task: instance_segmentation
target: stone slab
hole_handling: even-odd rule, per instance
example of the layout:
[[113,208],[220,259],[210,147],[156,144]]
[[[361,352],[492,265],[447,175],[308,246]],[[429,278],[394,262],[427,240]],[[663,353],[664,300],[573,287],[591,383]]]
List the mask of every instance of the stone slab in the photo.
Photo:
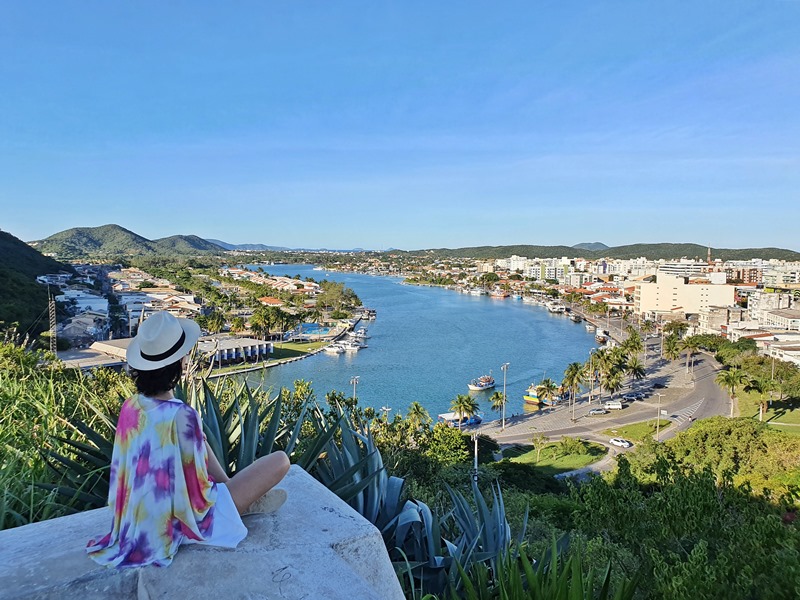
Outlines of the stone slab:
[[[163,598],[230,598],[290,600],[315,599],[363,599],[400,600],[404,597],[378,530],[339,498],[297,466],[293,466],[279,488],[286,492],[286,500],[275,512],[255,513],[243,517],[249,533],[236,550],[207,546],[191,545],[182,547],[169,568],[147,567],[117,570],[98,566],[85,554],[84,547],[89,538],[105,531],[109,521],[107,509],[100,509],[0,532],[0,598],[19,599],[56,599],[79,598],[83,600],[122,598],[152,599]],[[268,494],[253,510],[273,508]]]

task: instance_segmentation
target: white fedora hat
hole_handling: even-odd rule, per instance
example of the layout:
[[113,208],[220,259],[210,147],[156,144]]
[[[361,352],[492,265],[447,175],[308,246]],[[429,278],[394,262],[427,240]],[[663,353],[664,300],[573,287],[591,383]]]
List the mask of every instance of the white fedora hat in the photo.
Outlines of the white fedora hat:
[[138,370],[149,371],[157,369],[173,363],[189,353],[199,338],[201,331],[197,323],[189,319],[179,319],[167,312],[161,311],[153,314],[140,325],[138,332],[129,345],[126,354],[126,358],[130,367]]

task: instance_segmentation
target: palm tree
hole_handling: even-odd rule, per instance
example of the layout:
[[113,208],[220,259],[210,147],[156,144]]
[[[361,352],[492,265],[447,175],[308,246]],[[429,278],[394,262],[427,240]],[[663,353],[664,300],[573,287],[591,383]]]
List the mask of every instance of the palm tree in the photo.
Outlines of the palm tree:
[[737,367],[732,367],[718,373],[718,374],[714,381],[720,386],[728,389],[731,402],[730,416],[733,418],[736,389],[741,385],[745,384],[748,380],[747,376],[743,370]]
[[672,334],[663,339],[663,354],[668,360],[673,361],[679,358],[681,352],[679,340],[677,336]]
[[431,416],[425,408],[417,401],[413,401],[410,405],[406,415],[406,418],[415,430],[416,430],[423,426],[427,426],[432,420]]
[[628,359],[625,370],[626,373],[631,379],[630,383],[632,384],[633,380],[640,380],[645,377],[646,371],[644,365],[638,357],[634,356]]
[[572,362],[566,367],[564,374],[564,378],[562,382],[562,386],[569,391],[570,396],[570,400],[574,409],[577,392],[581,385],[583,378],[583,365],[578,362]]
[[629,331],[629,334],[626,340],[622,343],[622,347],[630,354],[635,356],[639,354],[643,351],[644,347],[642,339],[638,332],[633,327],[628,327]]
[[558,388],[557,384],[550,378],[545,378],[537,385],[536,390],[539,399],[543,401],[552,401],[555,396],[556,396]]
[[754,377],[745,383],[743,390],[749,392],[753,391],[759,394],[759,421],[763,421],[763,416],[768,409],[767,402],[764,396],[765,394],[774,390],[775,388],[775,383],[767,377]]
[[615,393],[621,389],[623,384],[623,373],[621,369],[617,368],[612,368],[602,374],[601,379],[603,386],[610,393],[612,400]]
[[459,429],[461,429],[462,421],[466,418],[467,420],[476,414],[479,408],[478,402],[468,395],[463,394],[459,394],[452,400],[450,408],[459,418]]
[[[691,358],[695,352],[700,348],[699,343],[694,336],[693,336],[682,339],[679,345],[680,350],[686,352],[686,372],[689,373],[690,367],[690,362]],[[691,363],[693,371],[693,360]]]
[[505,398],[502,392],[498,391],[495,391],[490,398],[491,406],[492,410],[497,412],[501,412],[505,403]]

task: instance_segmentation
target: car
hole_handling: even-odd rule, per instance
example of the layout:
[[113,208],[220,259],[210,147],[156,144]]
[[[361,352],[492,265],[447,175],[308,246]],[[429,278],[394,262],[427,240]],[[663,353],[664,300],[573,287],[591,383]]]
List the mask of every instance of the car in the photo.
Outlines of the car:
[[611,444],[619,447],[628,448],[632,447],[634,445],[630,441],[620,438],[611,438],[609,441]]
[[604,408],[607,410],[622,410],[624,407],[622,402],[620,401],[606,401],[604,404]]
[[622,396],[622,400],[625,401],[630,402],[639,399],[637,395],[634,393],[629,393]]
[[643,400],[647,395],[648,394],[644,391],[638,391],[628,394],[631,396],[636,400]]
[[595,416],[599,415],[608,414],[608,411],[602,408],[594,408],[590,410],[589,409],[588,415],[591,416]]

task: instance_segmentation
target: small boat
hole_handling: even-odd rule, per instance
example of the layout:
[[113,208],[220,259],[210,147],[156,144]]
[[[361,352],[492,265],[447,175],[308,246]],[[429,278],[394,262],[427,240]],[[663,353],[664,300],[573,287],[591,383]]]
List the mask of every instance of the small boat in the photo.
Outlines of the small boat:
[[586,331],[589,332],[594,332],[596,328],[593,324],[587,322],[585,325]]
[[331,354],[340,354],[344,352],[344,348],[338,343],[333,343],[335,344],[331,344],[324,348],[324,352]]
[[546,306],[549,312],[556,313],[560,314],[565,312],[566,308],[564,305],[559,302],[555,301],[550,301],[552,302],[548,302]]
[[571,320],[576,323],[580,323],[583,320],[581,316],[573,313],[573,314],[570,315],[570,320]]
[[505,298],[509,297],[509,293],[503,290],[492,290],[489,295],[493,298]]
[[528,405],[537,405],[541,404],[541,400],[539,399],[535,384],[531,384],[528,388],[523,396],[524,403]]
[[479,391],[491,389],[495,387],[495,382],[494,378],[490,375],[485,375],[475,379],[471,380],[468,385],[469,390],[474,391]]
[[438,414],[438,420],[447,424],[451,427],[457,427],[460,425],[477,425],[482,422],[482,418],[478,413],[469,417],[464,416],[460,417],[458,413],[452,412],[447,413]]
[[367,348],[367,345],[353,340],[346,340],[348,341],[340,342],[341,346],[345,352],[356,352],[363,348]]
[[599,331],[597,334],[596,332],[595,339],[596,343],[600,344],[604,344],[608,341],[608,337]]

